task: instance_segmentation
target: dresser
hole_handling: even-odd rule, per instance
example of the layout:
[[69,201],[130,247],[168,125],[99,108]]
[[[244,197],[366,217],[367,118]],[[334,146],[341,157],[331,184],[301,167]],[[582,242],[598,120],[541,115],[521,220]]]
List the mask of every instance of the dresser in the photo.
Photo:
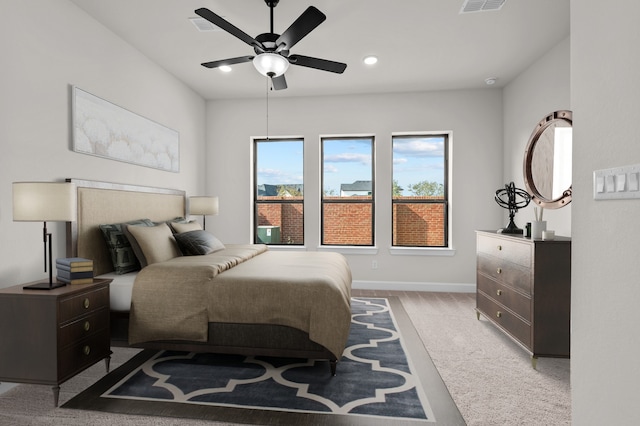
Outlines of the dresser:
[[571,239],[566,237],[557,237],[552,241],[534,240],[518,235],[496,233],[495,231],[476,231],[477,241],[477,300],[476,311],[479,320],[481,315],[500,329],[531,354],[532,365],[535,369],[538,357],[569,357],[570,351],[571,250]]
[[23,285],[0,289],[0,381],[51,385],[53,390],[54,404],[58,405],[60,384],[104,358],[108,372],[110,356],[109,301],[109,284],[112,280],[104,279],[97,279],[91,284],[71,285],[51,290],[33,290],[23,289]]

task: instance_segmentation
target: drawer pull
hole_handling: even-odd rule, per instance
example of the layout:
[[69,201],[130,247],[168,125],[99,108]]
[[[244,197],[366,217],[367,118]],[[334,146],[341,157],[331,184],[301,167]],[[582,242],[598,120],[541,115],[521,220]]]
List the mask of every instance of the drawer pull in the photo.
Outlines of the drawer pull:
[[497,274],[501,274],[502,272],[502,268],[497,268]]
[[83,352],[85,355],[89,355],[91,351],[90,346],[87,345],[83,347]]
[[502,250],[502,246],[500,245],[498,245],[497,248],[500,252]]
[[91,326],[90,327],[90,323],[89,321],[85,321],[84,325],[84,329],[85,331],[89,331]]
[[84,308],[87,309],[88,309],[90,305],[90,301],[89,298],[85,298],[83,304]]
[[499,318],[503,317],[502,316],[502,312],[501,311],[497,311],[496,313],[496,317]]
[[502,294],[502,290],[500,289],[498,289],[496,293],[497,293],[498,296],[501,296]]

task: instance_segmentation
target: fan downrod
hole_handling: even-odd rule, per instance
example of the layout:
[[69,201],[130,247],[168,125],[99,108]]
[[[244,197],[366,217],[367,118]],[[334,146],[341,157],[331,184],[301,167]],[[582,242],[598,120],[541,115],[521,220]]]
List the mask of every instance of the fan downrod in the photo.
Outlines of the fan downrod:
[[279,3],[279,0],[265,0],[265,4],[266,3],[268,7],[273,8]]

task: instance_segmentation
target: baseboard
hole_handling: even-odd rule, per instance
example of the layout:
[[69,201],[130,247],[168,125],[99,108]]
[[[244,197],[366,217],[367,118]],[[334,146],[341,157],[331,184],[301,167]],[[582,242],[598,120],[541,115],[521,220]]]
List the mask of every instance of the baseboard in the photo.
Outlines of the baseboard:
[[400,291],[413,291],[436,292],[471,293],[476,293],[476,287],[475,283],[446,283],[424,282],[404,282],[382,281],[364,281],[354,280],[352,283],[352,289],[371,290]]

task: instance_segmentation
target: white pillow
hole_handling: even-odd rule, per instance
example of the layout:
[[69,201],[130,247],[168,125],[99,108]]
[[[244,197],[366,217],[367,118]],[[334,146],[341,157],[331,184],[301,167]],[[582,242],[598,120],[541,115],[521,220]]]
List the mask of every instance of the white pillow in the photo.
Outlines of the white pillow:
[[139,226],[128,226],[127,229],[131,235],[135,238],[143,253],[148,265],[159,262],[163,262],[181,255],[169,226],[165,223],[161,223],[156,226],[151,227]]
[[202,226],[196,221],[192,221],[190,222],[182,223],[174,222],[170,223],[170,227],[178,234],[191,231],[198,230],[202,230]]

